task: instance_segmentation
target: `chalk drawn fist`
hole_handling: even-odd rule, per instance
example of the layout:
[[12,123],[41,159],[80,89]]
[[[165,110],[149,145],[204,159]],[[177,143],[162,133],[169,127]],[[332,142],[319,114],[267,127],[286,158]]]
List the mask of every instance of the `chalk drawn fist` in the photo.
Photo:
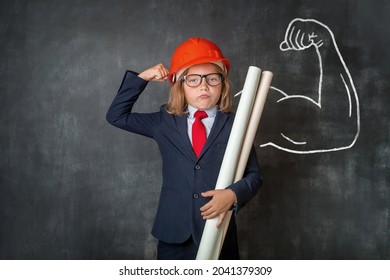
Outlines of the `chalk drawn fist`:
[[298,18],[291,21],[286,31],[284,41],[280,45],[280,50],[284,51],[293,50],[299,51],[304,50],[313,46],[317,48],[321,47],[324,43],[324,40],[327,40],[330,36],[325,27],[319,22],[315,20],[309,19],[302,19]]

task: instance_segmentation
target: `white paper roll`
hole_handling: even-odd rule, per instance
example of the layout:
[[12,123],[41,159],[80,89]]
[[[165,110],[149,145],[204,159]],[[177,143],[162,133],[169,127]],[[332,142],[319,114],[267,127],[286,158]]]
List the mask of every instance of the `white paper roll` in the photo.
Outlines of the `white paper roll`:
[[[253,105],[260,79],[261,71],[258,67],[250,66],[248,70],[246,78],[237,111],[223,159],[220,170],[215,189],[224,189],[233,183],[241,151]],[[218,229],[216,226],[218,217],[212,219],[208,219],[206,222],[196,259],[205,260],[218,259],[220,249],[220,245],[225,227],[221,225]]]
[[237,166],[234,182],[236,182],[241,179],[242,179],[247,163],[255,138],[257,132],[261,117],[271,84],[273,76],[273,73],[269,71],[263,71],[261,75],[260,82],[255,99],[249,122],[247,128],[245,137],[242,148],[240,157]]
[[[237,166],[235,177],[233,182],[237,182],[237,181],[242,179],[244,174],[248,159],[253,145],[260,121],[261,117],[268,94],[272,79],[273,75],[271,71],[263,71],[261,75],[260,82],[255,99],[245,136],[242,147],[241,152]],[[232,213],[230,210],[225,216],[224,220],[220,227],[222,228],[221,233],[218,237],[216,244],[216,248],[212,257],[212,259],[218,259],[219,255],[221,251],[225,236],[228,228]]]

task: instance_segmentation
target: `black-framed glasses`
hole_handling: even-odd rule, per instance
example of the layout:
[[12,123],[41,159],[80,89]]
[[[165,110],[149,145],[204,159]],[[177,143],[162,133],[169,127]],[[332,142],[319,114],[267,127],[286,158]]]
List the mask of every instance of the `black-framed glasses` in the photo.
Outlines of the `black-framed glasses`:
[[219,85],[223,80],[224,82],[224,77],[222,74],[218,73],[208,73],[210,74],[203,75],[197,74],[193,74],[185,75],[181,80],[181,82],[185,82],[189,87],[195,87],[199,86],[202,82],[202,79],[205,78],[207,84],[211,86],[215,86]]

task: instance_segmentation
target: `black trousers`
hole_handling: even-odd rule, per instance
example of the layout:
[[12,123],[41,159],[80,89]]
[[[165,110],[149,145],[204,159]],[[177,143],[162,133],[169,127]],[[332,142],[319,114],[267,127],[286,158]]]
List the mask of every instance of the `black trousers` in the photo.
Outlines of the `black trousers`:
[[[191,237],[182,243],[174,244],[164,242],[160,240],[158,243],[157,252],[157,260],[192,260],[196,259],[198,248],[191,235]],[[220,255],[219,260],[236,260],[240,259],[239,254],[237,238],[236,224],[233,218],[230,223]]]

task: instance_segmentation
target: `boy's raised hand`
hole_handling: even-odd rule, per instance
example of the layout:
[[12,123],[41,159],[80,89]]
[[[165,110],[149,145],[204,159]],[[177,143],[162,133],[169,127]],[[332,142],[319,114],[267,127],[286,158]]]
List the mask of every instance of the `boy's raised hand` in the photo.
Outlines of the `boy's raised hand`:
[[147,81],[154,81],[165,82],[167,79],[169,74],[169,70],[162,64],[160,63],[147,69],[140,73],[138,76],[143,79]]

